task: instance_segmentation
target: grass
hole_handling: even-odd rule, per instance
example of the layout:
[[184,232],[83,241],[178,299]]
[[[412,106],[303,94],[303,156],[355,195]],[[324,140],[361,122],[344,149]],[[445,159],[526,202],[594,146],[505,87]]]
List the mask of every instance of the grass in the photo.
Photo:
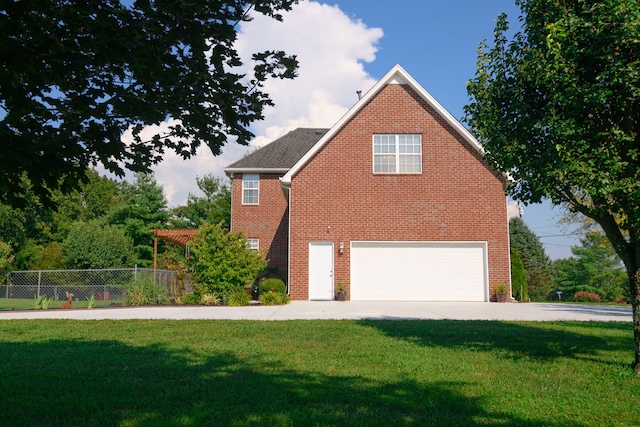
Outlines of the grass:
[[[34,309],[34,299],[14,298],[0,298],[0,310],[11,310]],[[109,307],[115,304],[120,305],[122,304],[122,300],[95,300],[94,306],[95,308],[102,307]],[[77,301],[73,300],[73,308],[88,308],[89,302],[87,299],[80,299]],[[50,307],[52,309],[59,309],[66,299],[61,299],[57,301],[53,301]]]
[[3,404],[1,424],[16,426],[46,425],[165,426],[227,425],[232,426],[337,426],[453,425],[466,426],[640,426],[640,407],[637,403],[640,380],[632,371],[632,327],[631,323],[575,322],[408,321],[144,321],[9,320],[0,322],[0,400]]

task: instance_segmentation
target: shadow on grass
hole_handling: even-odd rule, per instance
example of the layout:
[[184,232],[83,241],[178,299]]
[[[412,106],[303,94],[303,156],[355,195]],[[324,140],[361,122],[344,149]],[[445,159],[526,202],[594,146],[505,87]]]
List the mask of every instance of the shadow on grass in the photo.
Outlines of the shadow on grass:
[[[45,343],[0,343],[0,396],[3,425],[21,426],[44,425],[116,425],[139,426],[218,425],[254,426],[259,425],[430,425],[469,426],[492,425],[513,426],[517,425],[548,426],[550,422],[538,423],[499,413],[487,413],[481,399],[467,397],[461,392],[467,384],[460,382],[439,382],[424,384],[403,380],[392,383],[380,383],[352,377],[300,373],[252,359],[250,364],[230,354],[214,354],[204,359],[156,345],[142,347],[130,346],[118,341],[51,340]],[[417,331],[393,328],[388,329],[389,334],[410,335]],[[424,343],[439,342],[441,346],[443,338],[424,338]],[[392,325],[382,322],[375,327],[382,328]]]
[[515,359],[526,358],[550,362],[560,358],[568,358],[598,361],[604,363],[597,354],[605,351],[629,351],[630,363],[633,357],[633,331],[631,323],[613,322],[525,322],[430,320],[402,321],[366,320],[359,323],[379,330],[389,337],[406,340],[420,345],[486,351],[501,351],[501,356]]

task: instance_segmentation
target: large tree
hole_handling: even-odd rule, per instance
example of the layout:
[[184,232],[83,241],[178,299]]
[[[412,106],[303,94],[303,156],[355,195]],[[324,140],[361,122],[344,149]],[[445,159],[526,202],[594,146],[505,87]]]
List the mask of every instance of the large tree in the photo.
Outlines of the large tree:
[[544,198],[587,216],[600,224],[626,268],[633,305],[633,312],[636,372],[640,373],[640,183],[640,4],[637,0],[516,0],[522,11],[521,30],[510,38],[506,15],[498,16],[493,47],[480,46],[477,75],[467,84],[471,102],[465,109],[468,123],[484,147],[489,164],[512,177],[513,183],[509,190],[513,197],[528,203],[540,202]]
[[[137,0],[132,2],[115,0],[56,0],[52,1],[4,1],[0,13],[0,154],[0,201],[18,203],[22,173],[26,172],[42,203],[50,200],[50,189],[70,190],[87,177],[84,170],[99,163],[121,177],[125,168],[145,172],[162,158],[165,150],[173,150],[185,158],[192,156],[201,144],[207,144],[215,156],[229,139],[246,145],[252,136],[248,128],[250,123],[263,117],[263,107],[273,104],[262,88],[267,78],[294,78],[297,67],[296,58],[278,50],[253,54],[253,71],[245,69],[234,46],[238,23],[249,20],[252,10],[280,20],[280,11],[289,10],[297,0]],[[167,121],[166,132],[144,139],[141,132],[147,125],[157,125]],[[133,140],[127,143],[122,138],[124,131],[131,131]]]

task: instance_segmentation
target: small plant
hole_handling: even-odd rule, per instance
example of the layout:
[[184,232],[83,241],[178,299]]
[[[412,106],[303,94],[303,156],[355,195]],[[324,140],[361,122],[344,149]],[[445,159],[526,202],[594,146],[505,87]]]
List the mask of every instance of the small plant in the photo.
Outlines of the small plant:
[[45,309],[45,310],[50,308],[53,302],[53,298],[50,298],[42,295],[34,298],[34,309],[38,310],[39,309]]
[[498,285],[497,283],[495,290],[496,288],[496,293],[498,293],[502,294],[506,293],[506,284],[504,283],[499,283]]
[[190,305],[199,304],[201,299],[198,295],[190,294],[185,294],[180,297],[179,302],[183,304],[188,304]]
[[242,287],[237,287],[239,288],[234,289],[228,294],[226,296],[226,305],[231,306],[245,306],[250,304],[251,298],[245,291]]
[[584,291],[580,291],[575,294],[573,299],[577,302],[592,302],[597,303],[601,302],[601,296],[595,293]]
[[270,291],[260,295],[259,300],[261,304],[267,306],[288,304],[290,302],[290,298],[287,294]]
[[221,304],[221,300],[219,296],[215,293],[209,293],[207,294],[203,294],[200,299],[200,304],[202,304],[206,306],[216,306]]
[[126,292],[126,295],[124,301],[124,305],[131,306],[153,305],[167,302],[167,299],[163,292],[163,288],[155,283],[150,278],[129,283],[123,286]]
[[348,280],[341,280],[337,283],[336,287],[336,291],[339,292],[344,292],[346,291],[346,287],[348,283]]
[[87,298],[87,307],[90,309],[94,308],[96,303],[96,299],[93,293],[91,296]]
[[270,278],[264,280],[259,283],[259,295],[268,292],[272,292],[284,294],[286,293],[286,288],[285,283],[280,279],[274,278]]

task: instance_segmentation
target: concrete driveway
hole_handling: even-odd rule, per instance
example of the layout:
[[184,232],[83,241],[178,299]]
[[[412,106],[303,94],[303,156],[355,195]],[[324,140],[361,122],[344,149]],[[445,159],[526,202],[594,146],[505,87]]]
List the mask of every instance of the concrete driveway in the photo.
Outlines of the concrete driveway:
[[266,320],[320,319],[386,319],[390,320],[413,319],[501,320],[548,321],[613,321],[632,322],[632,306],[613,306],[539,303],[508,303],[504,304],[492,303],[426,302],[380,302],[294,301],[290,305],[276,306],[221,307],[189,306],[158,306],[148,307],[95,309],[0,311],[0,320],[13,319],[66,319],[89,320],[118,319],[172,319],[176,320],[193,319]]

